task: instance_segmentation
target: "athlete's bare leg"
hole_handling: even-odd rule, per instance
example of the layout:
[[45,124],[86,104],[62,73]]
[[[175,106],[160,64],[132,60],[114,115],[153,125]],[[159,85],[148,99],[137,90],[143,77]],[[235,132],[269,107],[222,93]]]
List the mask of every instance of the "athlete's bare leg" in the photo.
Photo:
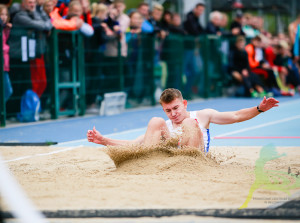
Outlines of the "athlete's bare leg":
[[189,118],[188,118],[183,121],[182,126],[183,133],[182,134],[180,145],[184,146],[188,146],[198,148],[204,149],[203,134],[200,128],[199,127],[198,123],[195,119]]
[[161,118],[155,117],[151,119],[148,124],[147,130],[144,137],[143,144],[146,146],[155,145],[161,142],[162,139],[166,139],[170,138],[170,133],[167,127],[165,120]]

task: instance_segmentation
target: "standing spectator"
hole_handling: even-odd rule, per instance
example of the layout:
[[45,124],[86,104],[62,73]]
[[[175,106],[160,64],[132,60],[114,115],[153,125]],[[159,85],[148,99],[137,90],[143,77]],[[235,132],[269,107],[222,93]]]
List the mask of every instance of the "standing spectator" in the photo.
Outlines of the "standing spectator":
[[162,5],[157,3],[155,4],[154,4],[149,20],[148,20],[152,25],[154,29],[154,33],[158,34],[163,40],[166,35],[166,33],[163,29],[161,21],[164,11],[164,9]]
[[164,10],[163,6],[160,4],[156,3],[155,5],[154,3],[153,9],[151,13],[150,19],[148,20],[152,25],[154,30],[153,31],[157,38],[155,40],[155,60],[154,58],[155,66],[160,61],[161,57],[161,53],[163,45],[164,39],[165,39],[167,35],[167,31],[163,29],[161,21]]
[[208,34],[213,34],[221,36],[220,35],[222,34],[220,28],[220,26],[222,18],[222,14],[218,11],[214,11],[209,14],[209,21],[207,25],[206,32]]
[[10,48],[8,44],[7,43],[8,37],[9,39],[10,30],[12,26],[9,22],[9,15],[7,7],[4,5],[0,4],[0,24],[2,28],[2,39],[3,55],[3,59],[4,65],[3,69],[4,73],[4,88],[5,96],[4,94],[5,99],[5,103],[8,100],[11,95],[12,95],[13,91],[10,80],[9,75],[9,69],[10,71],[9,62],[9,50]]
[[119,21],[120,31],[121,50],[121,55],[124,57],[128,56],[127,55],[127,49],[126,38],[125,34],[130,24],[130,20],[129,16],[124,13],[125,8],[126,10],[126,4],[125,6],[124,0],[115,0],[113,4],[116,9],[118,13],[117,18],[118,23]]
[[[24,94],[26,90],[31,89],[41,96],[45,90],[47,85],[46,78],[46,73],[44,67],[43,55],[46,48],[46,34],[53,28],[49,18],[42,18],[36,10],[36,0],[22,0],[22,9],[14,17],[12,23],[14,28],[11,33],[11,37],[9,41],[10,47],[10,52],[11,64],[19,64],[12,69],[11,70],[11,75],[14,92],[16,99],[8,108],[11,107],[11,114],[20,111],[20,97]],[[26,66],[22,67],[29,59],[31,74],[29,76]],[[28,41],[26,45],[30,44],[29,54],[24,54],[23,50],[27,48],[24,41]],[[38,32],[32,36],[28,36],[30,32],[26,31],[29,30]],[[40,60],[41,64],[36,64],[36,59]],[[21,37],[23,41],[21,43]]]
[[105,88],[105,84],[102,65],[99,61],[103,61],[103,53],[105,49],[105,45],[110,36],[114,35],[114,32],[103,22],[107,19],[108,11],[108,6],[102,3],[98,4],[99,3],[92,3],[92,25],[94,30],[94,34],[89,41],[89,45],[85,46],[87,54],[86,55],[86,62],[92,64],[96,64],[92,66],[86,66],[86,89],[89,89],[86,93],[86,102],[89,110],[96,108],[96,103],[97,97],[101,95],[102,92]]
[[165,10],[163,14],[161,24],[162,24],[162,28],[165,30],[169,30],[170,24],[171,26],[172,18],[172,13],[170,11],[166,10]]
[[138,11],[146,21],[147,20],[149,19],[149,4],[144,2],[140,3],[138,7]]
[[[198,43],[199,39],[197,38],[193,39],[189,38],[185,41],[184,64],[184,73],[186,77],[186,83],[184,87],[183,93],[185,98],[190,99],[192,92],[192,88],[195,88],[194,92],[196,93],[197,90],[194,85],[195,80],[197,79],[201,80],[199,82],[200,86],[198,86],[200,90],[203,90],[204,88],[203,76],[201,72],[202,68],[202,59],[200,53],[200,48]],[[196,37],[202,34],[205,34],[205,30],[202,26],[199,21],[199,17],[203,14],[205,9],[205,5],[204,1],[200,1],[194,8],[194,9],[187,14],[186,19],[184,23],[184,28],[188,35],[192,35]]]
[[137,10],[142,16],[143,17],[142,30],[145,33],[153,33],[154,29],[151,23],[148,21],[150,16],[149,13],[149,4],[144,2],[142,3],[140,3],[139,7],[138,5],[138,10]]
[[108,36],[109,36],[113,35],[113,31],[104,23],[104,20],[107,18],[108,8],[105,4],[101,3],[100,4],[94,3],[93,7],[92,16],[92,24],[94,31],[94,36],[92,37],[93,47],[97,46],[96,47],[98,48],[102,46],[106,41]]
[[91,26],[92,26],[92,18],[90,8],[90,1],[88,0],[80,0],[80,1],[82,8],[83,11],[81,17],[80,17],[83,21]]
[[128,45],[128,49],[127,68],[128,72],[126,73],[125,84],[125,88],[127,93],[129,97],[135,97],[139,102],[142,101],[142,97],[144,96],[143,92],[146,78],[145,77],[143,67],[141,66],[142,62],[142,54],[143,50],[142,46],[143,36],[141,35],[142,31],[142,26],[144,19],[142,15],[137,11],[133,11],[135,12],[130,13],[130,22],[129,31],[126,37]]
[[205,9],[205,5],[204,1],[201,1],[201,2],[197,4],[193,10],[187,14],[186,19],[186,20],[184,23],[184,28],[188,34],[196,36],[200,34],[204,34],[205,33],[205,29],[202,26],[199,21],[199,18],[203,13]]
[[[83,9],[80,2],[76,0],[74,0],[70,2],[68,6],[68,13],[66,17],[64,17],[68,20],[72,20],[74,18],[78,19],[76,20],[81,20],[83,13]],[[92,36],[94,33],[92,26],[85,22],[83,22],[79,30],[84,35],[88,37]]]
[[58,12],[62,18],[63,17],[66,16],[68,13],[68,5],[70,1],[71,0],[54,0],[55,4],[54,5],[56,9],[57,7],[58,11]]
[[46,14],[48,17],[49,19],[50,17],[50,13],[53,11],[54,7],[53,0],[45,0],[44,4],[43,5],[43,10]]
[[238,10],[239,11],[236,11],[235,17],[233,22],[231,23],[230,28],[232,35],[236,36],[239,35],[245,35],[245,33],[244,33],[242,28],[243,22],[243,15],[242,11]]
[[20,10],[21,12],[22,6],[21,8],[21,3],[17,2],[16,2],[14,3],[13,3],[9,9],[10,19],[12,22],[14,17]]
[[39,12],[40,16],[46,16],[44,10],[43,9],[43,5],[45,1],[46,0],[37,0],[36,3],[36,10],[38,14]]
[[52,7],[52,9],[50,8],[46,10],[48,11],[44,10],[49,14],[47,15],[51,18],[51,22],[54,28],[59,30],[72,31],[77,30],[81,28],[84,22],[77,16],[73,16],[73,17],[67,20],[62,17],[59,12],[59,8],[54,6],[57,4],[57,0],[49,0],[53,2]]
[[[37,93],[37,95],[41,98],[42,95],[46,89],[47,85],[47,78],[46,76],[45,61],[43,52],[40,56],[30,60],[30,65],[32,84],[32,90]],[[44,0],[37,0],[36,11],[39,15],[41,19],[45,21],[49,21],[49,17],[48,16],[43,9]]]

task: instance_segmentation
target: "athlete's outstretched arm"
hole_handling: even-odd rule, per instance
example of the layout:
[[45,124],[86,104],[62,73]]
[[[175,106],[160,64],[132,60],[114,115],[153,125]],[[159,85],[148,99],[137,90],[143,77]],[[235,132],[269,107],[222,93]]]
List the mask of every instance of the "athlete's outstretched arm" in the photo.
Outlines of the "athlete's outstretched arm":
[[[253,107],[230,112],[219,112],[215,110],[211,109],[207,109],[209,110],[208,112],[210,117],[210,121],[211,123],[220,124],[231,124],[233,123],[245,121],[253,118],[259,114],[261,113],[257,110],[257,106]],[[267,111],[272,108],[278,106],[279,101],[273,98],[268,98],[267,100],[265,96],[264,98],[261,102],[258,107],[260,111],[264,112]]]
[[89,142],[94,142],[92,143],[100,144],[106,146],[110,145],[112,146],[129,145],[138,144],[142,143],[144,139],[144,135],[141,136],[134,140],[124,140],[112,139],[105,137],[98,131],[97,131],[95,127],[93,127],[93,130],[88,130],[87,133],[87,138]]

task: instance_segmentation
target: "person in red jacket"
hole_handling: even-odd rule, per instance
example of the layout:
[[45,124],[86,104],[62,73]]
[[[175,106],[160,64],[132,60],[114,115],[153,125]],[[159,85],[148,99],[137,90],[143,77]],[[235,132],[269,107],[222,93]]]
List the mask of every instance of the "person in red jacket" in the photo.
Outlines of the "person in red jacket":
[[248,55],[249,63],[252,72],[256,74],[261,76],[265,83],[265,85],[268,89],[268,91],[272,91],[275,95],[281,95],[274,73],[270,65],[262,58],[259,60],[257,59],[257,55],[256,55],[262,47],[262,42],[260,37],[256,35],[251,41],[251,43],[246,46],[245,49]]

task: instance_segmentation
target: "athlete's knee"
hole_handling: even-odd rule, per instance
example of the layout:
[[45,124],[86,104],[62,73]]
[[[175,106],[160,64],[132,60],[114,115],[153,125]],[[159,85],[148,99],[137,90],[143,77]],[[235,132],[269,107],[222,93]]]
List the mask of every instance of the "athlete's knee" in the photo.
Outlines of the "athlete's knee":
[[188,118],[184,119],[182,123],[184,127],[185,126],[195,128],[199,128],[198,121],[195,119],[191,118]]
[[148,126],[154,128],[160,128],[165,126],[166,124],[164,119],[162,118],[157,117],[153,117],[149,122]]

